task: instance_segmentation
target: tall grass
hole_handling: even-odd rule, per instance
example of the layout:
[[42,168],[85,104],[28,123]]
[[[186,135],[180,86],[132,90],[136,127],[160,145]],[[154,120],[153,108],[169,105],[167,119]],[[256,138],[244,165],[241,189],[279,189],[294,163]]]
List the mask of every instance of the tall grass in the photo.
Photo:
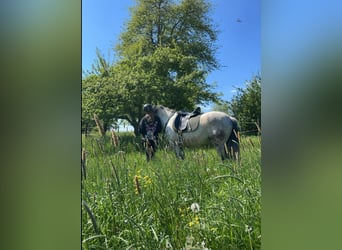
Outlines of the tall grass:
[[147,162],[144,151],[137,151],[139,144],[139,140],[131,135],[119,134],[120,140],[120,147],[113,147],[110,136],[101,137],[94,135],[82,139],[86,154],[87,178],[82,180],[82,199],[85,205],[82,210],[82,245],[84,249],[259,249],[261,240],[261,208],[260,137],[241,137],[241,161],[237,163],[231,161],[221,162],[214,149],[185,149],[185,160],[178,160],[172,152],[161,146],[152,161]]

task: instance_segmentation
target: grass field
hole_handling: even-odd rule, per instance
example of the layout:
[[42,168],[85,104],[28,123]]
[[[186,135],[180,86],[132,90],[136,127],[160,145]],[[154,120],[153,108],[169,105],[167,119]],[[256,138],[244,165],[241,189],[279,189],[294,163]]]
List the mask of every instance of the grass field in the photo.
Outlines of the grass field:
[[163,140],[155,157],[151,162],[146,162],[144,151],[139,151],[139,139],[130,134],[119,134],[120,145],[114,148],[109,136],[102,138],[96,135],[81,138],[85,151],[82,184],[82,245],[83,249],[216,249],[261,249],[261,154],[260,137],[241,137],[241,160],[239,164],[231,161],[221,162],[214,149],[185,149],[185,160],[178,160],[172,151],[167,149],[166,144]]

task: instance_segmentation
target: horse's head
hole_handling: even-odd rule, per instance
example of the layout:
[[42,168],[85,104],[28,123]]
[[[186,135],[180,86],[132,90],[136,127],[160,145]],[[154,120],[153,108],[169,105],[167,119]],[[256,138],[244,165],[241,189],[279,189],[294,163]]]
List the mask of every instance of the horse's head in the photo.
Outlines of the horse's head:
[[151,104],[144,104],[143,109],[144,112],[146,113],[150,113],[154,111],[154,106]]

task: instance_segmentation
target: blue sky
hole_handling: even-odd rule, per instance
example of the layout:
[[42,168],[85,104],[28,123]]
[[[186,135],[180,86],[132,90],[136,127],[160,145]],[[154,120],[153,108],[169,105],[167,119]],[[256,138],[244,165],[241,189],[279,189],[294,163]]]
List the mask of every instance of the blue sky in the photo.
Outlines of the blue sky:
[[[218,38],[217,44],[219,48],[217,52],[218,61],[224,66],[219,70],[211,73],[207,79],[208,84],[216,82],[217,86],[215,91],[224,93],[223,100],[230,100],[235,93],[235,87],[243,87],[245,82],[261,71],[261,0],[212,0],[213,10],[212,19],[220,31]],[[129,7],[134,6],[135,0],[82,0],[82,70],[90,69],[96,58],[95,51],[98,47],[106,59],[113,60],[114,58],[113,48],[118,41],[118,37],[123,30],[125,21],[128,21],[130,17]]]

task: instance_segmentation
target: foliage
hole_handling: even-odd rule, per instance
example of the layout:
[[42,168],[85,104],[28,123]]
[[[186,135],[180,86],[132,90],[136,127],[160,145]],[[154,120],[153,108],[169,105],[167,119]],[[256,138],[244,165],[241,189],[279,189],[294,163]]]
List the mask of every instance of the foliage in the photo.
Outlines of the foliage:
[[132,8],[132,15],[120,36],[120,40],[116,47],[117,60],[111,67],[98,52],[97,66],[93,68],[94,72],[83,79],[82,95],[84,107],[82,114],[82,119],[92,116],[94,112],[106,123],[113,119],[126,119],[135,129],[135,133],[137,133],[138,122],[142,115],[142,104],[147,103],[161,104],[177,109],[193,109],[195,105],[219,101],[219,94],[212,92],[212,86],[206,82],[206,76],[213,70],[219,67],[215,57],[217,33],[210,18],[210,4],[204,0],[185,0],[178,2],[167,0],[137,0],[136,6]]
[[176,48],[184,56],[193,56],[198,64],[191,67],[201,66],[209,70],[217,68],[217,62],[214,55],[216,49],[214,43],[217,38],[217,32],[211,23],[212,21],[209,15],[211,8],[210,3],[203,0],[184,0],[177,4],[170,0],[138,0],[136,7],[132,9],[132,17],[126,26],[126,31],[121,34],[120,42],[117,47],[118,54],[124,58],[137,58],[141,56],[150,56],[158,47],[169,48]]
[[261,128],[261,78],[258,74],[250,81],[246,81],[246,88],[237,88],[237,95],[233,97],[229,104],[229,111],[239,120],[239,124],[240,128],[244,133],[249,134],[256,134],[260,132],[258,129]]
[[229,103],[225,101],[221,101],[223,102],[216,103],[213,105],[212,110],[213,111],[219,111],[223,112],[228,113],[229,107]]
[[91,123],[94,114],[98,115],[98,116],[104,123],[104,128],[106,129],[110,123],[115,117],[115,107],[113,106],[113,102],[117,97],[117,93],[113,89],[115,88],[114,81],[112,76],[104,77],[97,75],[91,75],[82,80],[82,123]]
[[82,249],[206,249],[260,249],[261,239],[261,182],[260,137],[241,137],[241,152],[243,156],[240,163],[230,162],[221,163],[214,149],[200,149],[192,150],[186,149],[186,157],[184,161],[177,160],[173,152],[167,151],[164,147],[160,147],[155,158],[147,164],[144,153],[135,151],[133,145],[137,138],[131,137],[126,132],[123,136],[119,133],[121,148],[115,148],[109,143],[110,139],[93,135],[83,139],[83,146],[86,151],[85,167],[86,171],[86,179],[82,179],[82,200],[87,206],[83,205],[82,214]]

